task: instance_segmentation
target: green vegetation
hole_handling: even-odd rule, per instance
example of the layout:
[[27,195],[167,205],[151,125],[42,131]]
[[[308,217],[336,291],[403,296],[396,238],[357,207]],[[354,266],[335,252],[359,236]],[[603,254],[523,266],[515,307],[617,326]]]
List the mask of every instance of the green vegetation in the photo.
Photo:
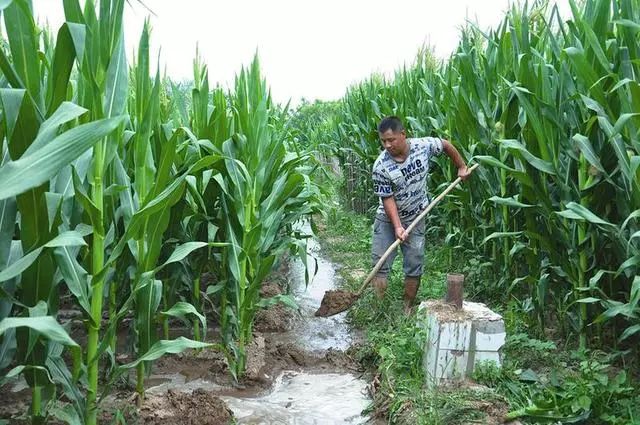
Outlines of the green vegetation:
[[[123,14],[125,0],[86,1],[62,0],[66,21],[54,36],[36,27],[30,0],[3,1],[0,7],[7,37],[0,50],[0,300],[0,367],[4,372],[0,385],[22,373],[32,391],[31,422],[43,423],[51,417],[73,423],[96,424],[99,402],[107,394],[118,377],[135,369],[139,402],[144,396],[144,380],[153,361],[165,354],[207,347],[224,351],[236,379],[242,378],[254,314],[261,305],[259,286],[281,254],[287,251],[306,257],[304,236],[293,230],[293,223],[318,209],[318,188],[309,178],[308,155],[296,152],[283,111],[272,102],[256,58],[248,69],[241,70],[231,91],[209,88],[206,66],[197,58],[194,67],[195,80],[186,100],[185,89],[151,73],[149,24],[144,26],[134,64],[127,64],[124,46]],[[82,347],[57,320],[60,294],[64,294],[65,308],[79,310],[86,325],[87,343]],[[169,339],[169,318],[181,319],[192,326],[193,338]],[[124,318],[131,319],[132,352],[117,353]],[[207,335],[207,318],[222,324],[222,336],[211,341]],[[127,363],[115,363],[116,354],[126,354]],[[203,285],[200,276],[205,273],[213,277]]]
[[[559,323],[563,335],[581,348],[612,346],[637,352],[640,282],[638,275],[640,216],[640,144],[637,131],[640,125],[639,38],[640,5],[637,0],[590,0],[579,6],[571,1],[573,15],[567,22],[543,1],[510,9],[497,29],[486,33],[471,25],[462,31],[460,44],[450,60],[438,64],[427,51],[420,52],[413,66],[398,70],[391,80],[375,76],[350,88],[334,118],[334,132],[322,140],[340,162],[347,194],[360,196],[363,213],[375,205],[370,186],[370,169],[380,149],[375,126],[384,115],[394,114],[404,118],[411,136],[438,135],[452,140],[468,161],[483,164],[468,184],[438,206],[437,230],[445,235],[452,257],[467,253],[477,261],[469,272],[486,278],[469,288],[483,299],[495,299],[505,303],[516,297],[535,322],[536,331],[541,335],[550,324]],[[444,158],[434,169],[430,189],[436,194],[440,186],[454,179],[453,171]]]
[[[365,341],[358,351],[359,360],[373,372],[374,401],[370,413],[388,419],[391,423],[414,424],[434,424],[497,423],[506,417],[520,418],[528,423],[578,422],[588,419],[588,423],[625,424],[640,420],[640,393],[631,372],[615,367],[621,360],[616,355],[593,351],[586,355],[557,345],[552,341],[535,339],[527,334],[528,319],[518,303],[502,306],[507,328],[507,343],[503,350],[503,367],[499,368],[492,362],[480,365],[474,372],[474,383],[428,390],[424,388],[422,357],[425,335],[415,324],[415,318],[402,315],[402,280],[401,261],[397,260],[392,269],[389,292],[381,302],[369,290],[348,314],[353,323],[365,331]],[[319,234],[325,252],[341,266],[340,274],[345,287],[355,289],[361,284],[362,270],[369,266],[370,233],[371,219],[333,207],[321,222]],[[434,234],[427,238],[426,274],[419,292],[419,299],[442,298],[445,291],[446,273],[462,269],[469,259],[459,258],[451,265],[447,265],[448,249],[441,238]]]
[[[439,296],[446,271],[464,272],[467,297],[486,303],[503,315],[508,325],[509,340],[504,368],[498,371],[488,367],[479,371],[477,379],[495,389],[493,394],[508,399],[512,418],[521,417],[533,421],[588,421],[592,423],[627,423],[638,420],[638,356],[640,283],[638,234],[640,227],[640,135],[639,33],[640,5],[636,0],[593,0],[577,4],[571,1],[572,15],[566,23],[555,8],[542,1],[511,8],[497,29],[485,33],[471,24],[462,31],[458,48],[448,61],[439,63],[424,49],[412,66],[399,69],[390,80],[376,75],[350,88],[331,120],[333,132],[312,144],[326,147],[339,161],[341,203],[370,217],[378,201],[371,196],[370,169],[380,150],[376,125],[385,114],[402,116],[411,136],[442,136],[454,142],[467,161],[483,164],[470,181],[442,202],[430,218],[426,278],[432,289],[421,288],[421,296]],[[402,413],[412,409],[424,423],[455,423],[449,413],[459,408],[470,413],[469,405],[452,402],[433,407],[440,397],[422,389],[422,379],[413,366],[419,360],[405,356],[418,352],[407,347],[419,338],[394,307],[400,296],[399,273],[392,273],[391,302],[377,303],[370,294],[351,313],[354,323],[367,329],[368,345],[365,356],[379,373],[384,395],[375,402],[392,421],[414,423]],[[328,238],[329,249],[338,250],[336,260],[367,271],[370,266],[367,254],[369,229],[364,219],[335,212],[326,231],[332,234],[335,222],[342,226],[338,234],[358,235],[346,245]],[[436,195],[455,175],[446,159],[435,163],[430,183],[430,191]],[[455,416],[460,423],[477,418]],[[392,404],[380,401],[391,395]]]
[[[428,220],[426,270],[419,298],[441,298],[447,271],[465,272],[467,296],[487,303],[505,317],[509,337],[502,369],[486,363],[476,370],[475,380],[483,385],[425,391],[420,364],[424,334],[401,314],[401,272],[393,268],[387,299],[379,301],[368,292],[350,313],[351,322],[366,330],[367,339],[358,356],[375,371],[373,413],[399,423],[451,424],[510,417],[536,422],[630,423],[640,421],[638,386],[640,316],[640,0],[570,0],[572,15],[567,21],[543,0],[511,8],[497,29],[485,33],[471,24],[462,31],[458,49],[447,62],[437,62],[426,49],[419,52],[414,65],[398,70],[392,79],[376,75],[350,88],[343,99],[333,102],[305,102],[294,112],[273,103],[257,59],[239,73],[231,90],[210,86],[207,65],[196,56],[193,81],[177,84],[152,71],[149,24],[144,26],[132,65],[125,55],[123,17],[126,0],[61,0],[66,22],[54,31],[37,27],[30,0],[0,0],[4,30],[0,44],[0,366],[0,385],[22,374],[31,392],[30,418],[35,425],[54,419],[71,423],[96,424],[101,402],[121,376],[135,372],[139,402],[144,398],[144,381],[154,361],[165,354],[204,348],[223,351],[235,379],[242,379],[256,311],[268,302],[291,302],[285,295],[265,302],[258,296],[262,281],[285,252],[306,258],[306,237],[294,224],[324,208],[323,239],[329,254],[343,265],[344,286],[355,288],[370,268],[370,221],[340,208],[370,214],[377,202],[371,191],[370,169],[380,150],[375,126],[385,114],[404,117],[411,136],[438,135],[451,139],[468,161],[483,164],[470,180],[442,202]],[[429,189],[435,194],[455,176],[444,159],[436,163]],[[80,311],[85,328],[73,336],[58,318],[60,309]],[[193,338],[170,338],[169,325],[175,318],[185,323]],[[123,352],[122,330],[128,328],[131,347]],[[220,334],[208,334],[210,321],[219,324]]]

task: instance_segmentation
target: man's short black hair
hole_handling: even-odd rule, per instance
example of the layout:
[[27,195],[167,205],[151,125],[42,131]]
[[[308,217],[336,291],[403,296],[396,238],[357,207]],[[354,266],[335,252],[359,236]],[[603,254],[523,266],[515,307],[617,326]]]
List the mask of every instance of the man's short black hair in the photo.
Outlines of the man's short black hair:
[[399,117],[395,116],[387,116],[379,123],[378,128],[378,133],[383,133],[390,129],[391,129],[393,133],[397,133],[404,130],[404,126],[402,122]]

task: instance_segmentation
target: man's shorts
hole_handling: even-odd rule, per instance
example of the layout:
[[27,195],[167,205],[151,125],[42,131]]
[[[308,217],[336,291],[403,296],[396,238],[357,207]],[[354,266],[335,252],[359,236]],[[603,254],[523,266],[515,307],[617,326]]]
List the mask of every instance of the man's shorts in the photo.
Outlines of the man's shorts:
[[[412,277],[422,276],[424,258],[425,238],[425,221],[423,218],[411,232],[405,240],[400,246],[403,256],[403,269],[405,276]],[[395,243],[396,238],[394,229],[392,223],[383,218],[376,216],[373,227],[372,250],[372,261],[374,266],[391,244]],[[386,276],[390,270],[397,253],[397,249],[391,253],[377,273],[378,276]],[[402,222],[404,228],[407,229],[411,222]]]

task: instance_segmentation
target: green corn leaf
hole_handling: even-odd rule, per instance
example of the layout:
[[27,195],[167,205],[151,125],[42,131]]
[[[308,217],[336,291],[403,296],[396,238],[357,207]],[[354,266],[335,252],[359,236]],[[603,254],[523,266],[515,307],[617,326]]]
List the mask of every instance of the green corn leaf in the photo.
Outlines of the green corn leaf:
[[500,205],[504,205],[512,207],[521,208],[534,208],[534,205],[525,204],[517,200],[516,197],[505,198],[494,196],[488,199],[488,200]]
[[603,173],[607,173],[604,168],[594,150],[592,145],[588,138],[580,134],[575,134],[572,139],[576,142],[580,150],[589,163],[595,167],[599,171]]
[[587,304],[600,302],[601,300],[600,298],[588,297],[580,299],[579,299],[575,302],[580,303],[582,303]]
[[478,162],[484,165],[488,165],[494,167],[506,170],[515,172],[516,170],[506,165],[497,159],[493,157],[489,156],[479,155],[480,156],[475,156],[474,159]]
[[198,249],[210,245],[206,242],[187,242],[175,248],[173,252],[170,256],[160,267],[164,267],[168,264],[181,261],[185,258],[192,252]]
[[57,134],[60,126],[81,116],[87,112],[87,110],[71,102],[63,102],[47,120],[40,125],[39,131],[37,136],[33,142],[22,155],[27,156],[37,151],[53,140]]
[[14,262],[8,267],[0,272],[0,282],[4,282],[17,276],[29,267],[38,257],[44,248],[52,248],[70,246],[80,246],[87,245],[83,238],[85,235],[77,231],[68,231],[62,233],[44,245],[30,252]]
[[200,342],[191,340],[184,337],[180,337],[174,340],[162,340],[158,341],[145,353],[133,362],[124,365],[118,366],[118,371],[123,372],[128,369],[135,368],[140,362],[152,361],[157,359],[166,354],[174,354],[182,352],[188,349],[199,349],[215,347],[214,344]]
[[522,144],[515,140],[500,140],[501,145],[512,151],[518,152],[527,162],[537,169],[548,174],[554,175],[556,174],[553,165],[549,162],[543,160],[530,153]]
[[135,325],[137,333],[138,350],[141,352],[147,352],[157,340],[157,336],[155,320],[156,313],[161,300],[162,292],[162,282],[156,279],[151,279],[152,281],[137,292],[135,301],[136,317]]
[[38,57],[38,53],[39,49],[34,20],[28,2],[22,1],[15,1],[4,10],[4,18],[7,37],[16,73],[24,84],[24,87],[14,86],[14,88],[25,88],[33,98],[35,105],[40,106],[40,61]]
[[639,332],[640,332],[640,324],[635,324],[637,325],[633,325],[626,328],[619,338],[619,341],[622,341],[634,335]]
[[637,32],[640,31],[640,24],[636,22],[632,21],[628,19],[620,19],[612,21],[613,24],[629,28]]
[[296,311],[299,308],[293,297],[289,295],[284,294],[280,294],[272,297],[266,298],[262,298],[255,306],[262,308],[267,308],[277,304],[281,304]]
[[[39,336],[48,340],[68,347],[71,351],[73,364],[73,378],[77,379],[80,373],[81,361],[81,347],[71,338],[63,327],[57,322],[53,316],[41,316],[37,317],[10,317],[0,321],[0,335],[11,329],[26,327],[34,331],[38,332]],[[50,375],[48,380],[52,381]]]
[[621,115],[620,115],[615,124],[612,131],[613,135],[616,135],[621,133],[624,127],[628,121],[632,118],[640,115],[640,113],[625,113]]
[[0,270],[6,267],[8,263],[15,227],[17,215],[17,206],[15,198],[11,197],[0,201]]
[[69,30],[69,24],[65,23],[61,27],[58,32],[51,73],[49,80],[47,117],[51,115],[67,97],[70,76],[76,55],[73,39]]
[[52,381],[62,386],[64,394],[71,403],[65,406],[71,409],[75,409],[75,415],[79,417],[84,417],[86,406],[86,399],[80,388],[76,383],[72,374],[69,370],[62,356],[63,346],[56,343],[51,343],[49,349],[49,355],[45,361],[45,365],[51,375]]
[[4,370],[7,367],[11,364],[14,358],[17,348],[15,333],[15,329],[10,329],[5,332],[4,336],[0,345],[0,369]]
[[[67,18],[69,20],[66,24],[72,40],[78,64],[83,64],[85,47],[86,41],[86,29],[85,24],[77,23]],[[62,0],[66,2],[68,0]],[[70,0],[75,1],[77,0]]]
[[606,274],[613,274],[613,272],[605,270],[598,270],[598,271],[589,281],[589,289],[596,289],[598,283],[602,277]]
[[600,218],[585,207],[581,205],[574,202],[569,202],[566,206],[567,209],[556,213],[566,218],[577,220],[585,220],[591,223],[615,228],[616,226]]
[[122,115],[125,111],[128,92],[127,76],[127,65],[124,44],[124,35],[122,32],[119,37],[107,71],[106,84],[106,91],[104,109],[105,117],[109,118]]
[[191,314],[196,316],[199,320],[201,324],[203,329],[207,329],[206,319],[205,316],[198,312],[196,308],[193,305],[186,302],[177,302],[168,310],[160,312],[163,315],[179,318],[188,323],[187,315]]
[[98,235],[104,235],[104,226],[101,213],[93,202],[85,192],[84,187],[74,167],[72,167],[72,178],[76,199],[89,217],[92,225]]
[[621,264],[616,273],[616,275],[618,275],[624,272],[628,269],[640,265],[640,255],[635,255],[629,258]]
[[0,181],[4,182],[0,189],[0,200],[23,193],[46,182],[64,167],[76,159],[84,152],[115,129],[124,121],[124,116],[96,121],[76,127],[65,132],[38,150],[6,164],[0,168]]
[[76,258],[78,250],[68,246],[63,246],[54,249],[54,255],[61,274],[66,284],[70,291],[76,298],[79,304],[87,314],[91,313],[89,300],[90,290],[87,271],[78,263]]
[[41,316],[37,317],[10,317],[6,318],[0,322],[0,335],[4,334],[7,330],[22,327],[27,327],[34,330],[50,340],[70,347],[75,347],[79,350],[80,348],[78,344],[72,339],[61,325],[57,322],[53,316]]
[[70,425],[82,425],[84,422],[80,417],[77,410],[74,409],[74,406],[67,404],[62,406],[56,404],[51,407],[48,411],[49,414],[56,419]]
[[210,285],[207,287],[206,294],[210,296],[211,295],[215,294],[223,290],[225,286],[225,282],[219,282],[214,285]]
[[581,27],[584,32],[589,46],[593,51],[598,62],[602,68],[602,72],[609,73],[611,70],[611,65],[608,60],[598,37],[590,25],[586,24]]
[[5,121],[6,131],[5,135],[8,140],[12,140],[14,131],[19,117],[26,91],[23,89],[10,89],[2,88],[0,91],[0,102],[2,103],[3,111],[3,117]]
[[[6,385],[4,384],[17,376],[19,376],[26,368],[26,366],[22,365],[20,365],[15,367],[8,371],[4,377],[0,378],[0,385]],[[15,334],[15,329],[11,329],[12,330]]]
[[522,230],[517,232],[494,232],[486,237],[486,239],[485,237],[481,243],[482,244],[484,244],[492,239],[510,237],[517,237],[523,234]]

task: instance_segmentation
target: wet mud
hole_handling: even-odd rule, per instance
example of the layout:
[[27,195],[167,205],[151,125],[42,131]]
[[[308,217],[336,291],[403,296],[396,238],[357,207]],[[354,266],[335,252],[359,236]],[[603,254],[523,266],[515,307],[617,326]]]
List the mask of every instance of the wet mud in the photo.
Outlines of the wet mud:
[[168,390],[165,394],[148,396],[140,409],[138,417],[140,424],[149,425],[153,424],[162,425],[223,425],[231,422],[233,414],[222,399],[217,396],[213,391],[209,391],[199,388],[190,392],[184,392],[176,390]]
[[[284,332],[293,330],[296,313],[294,310],[281,304],[277,304],[267,308],[259,310],[256,314],[254,325],[254,330],[261,332]],[[269,298],[283,294],[283,289],[278,285],[274,283],[268,283],[261,288],[260,294],[262,298]]]
[[328,317],[345,311],[352,306],[355,301],[360,297],[357,294],[349,291],[341,290],[331,290],[326,292],[317,311],[315,313],[315,317]]

